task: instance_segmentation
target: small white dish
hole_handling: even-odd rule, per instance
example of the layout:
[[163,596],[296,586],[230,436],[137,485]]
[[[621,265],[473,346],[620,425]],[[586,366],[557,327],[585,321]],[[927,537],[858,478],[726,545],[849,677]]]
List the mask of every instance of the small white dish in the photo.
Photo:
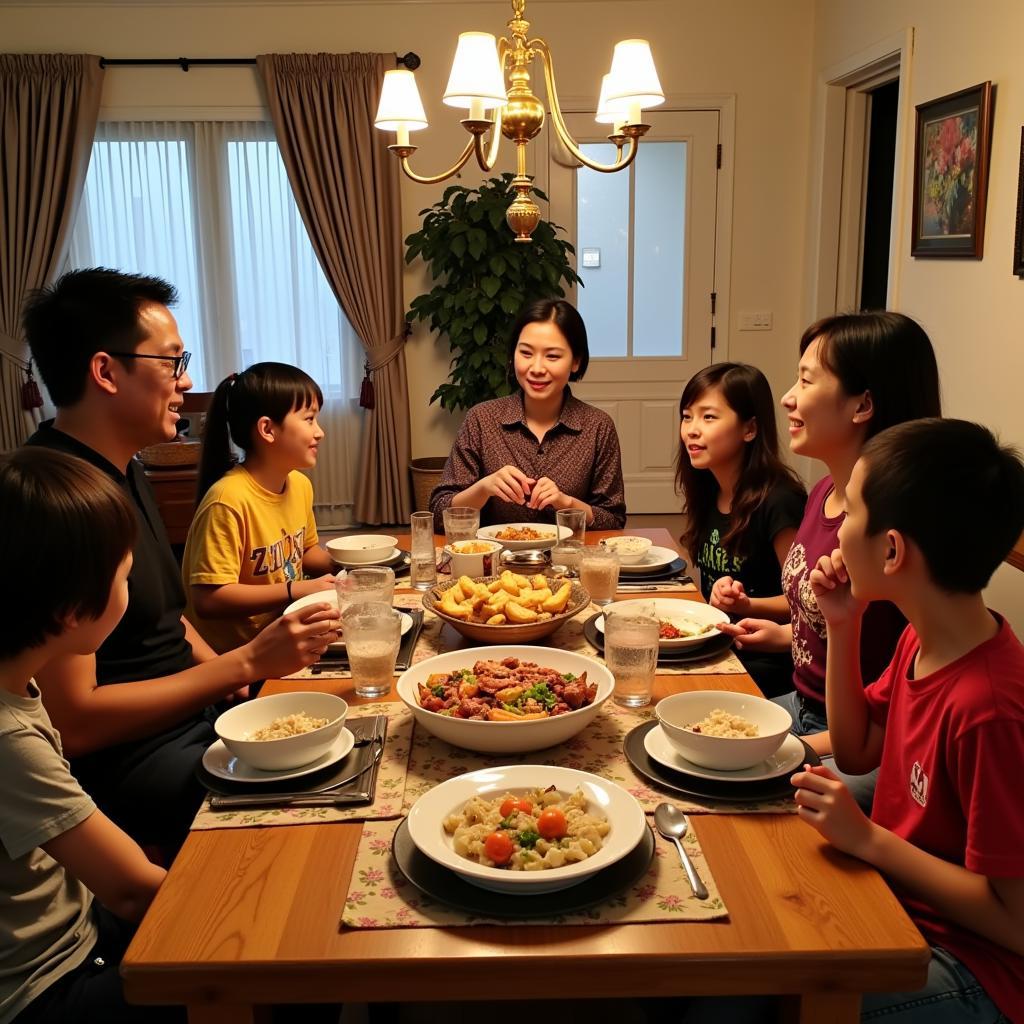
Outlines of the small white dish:
[[767,780],[795,771],[805,760],[805,750],[799,738],[790,733],[777,752],[764,761],[750,768],[735,770],[719,770],[702,767],[683,757],[672,745],[659,724],[644,736],[644,746],[647,753],[654,761],[672,770],[708,780],[736,782],[753,782]]
[[400,548],[395,547],[390,553],[383,557],[366,561],[357,562],[341,558],[332,553],[331,556],[334,563],[343,568],[359,568],[371,566],[389,566],[401,561],[403,553]]
[[674,550],[666,547],[652,546],[644,557],[642,561],[634,564],[621,564],[620,572],[626,574],[641,574],[654,572],[667,566],[681,556]]
[[333,560],[365,565],[390,557],[388,553],[397,545],[397,538],[389,535],[364,534],[360,535],[336,537],[326,541],[325,546]]
[[[337,609],[338,603],[337,591],[333,589],[308,595],[293,602],[285,608],[284,615],[310,605],[321,603],[328,603]],[[413,620],[409,614],[396,608],[400,612],[401,620],[401,635],[404,636],[412,628]],[[345,646],[344,636],[328,646],[328,650],[342,650]]]
[[222,740],[216,740],[205,752],[202,759],[203,767],[213,775],[229,781],[243,783],[264,783],[289,780],[313,773],[338,762],[352,750],[354,745],[354,736],[347,728],[343,728],[333,745],[317,760],[295,769],[284,771],[264,771],[253,768],[230,753]]
[[633,535],[622,535],[606,538],[600,541],[600,545],[616,552],[620,560],[620,566],[629,565],[637,565],[643,563],[652,545],[651,539]]
[[[545,550],[554,547],[559,539],[563,540],[573,535],[569,527],[559,527],[553,524],[534,522],[496,524],[479,529],[476,535],[478,539],[499,542],[506,550],[515,551],[534,549]],[[525,540],[506,540],[496,535],[508,529],[519,530],[531,529],[543,535],[541,539]]]
[[[635,849],[642,837],[646,824],[644,812],[635,798],[620,786],[590,773],[547,765],[514,765],[480,770],[452,778],[436,786],[418,799],[407,816],[410,839],[422,853],[470,883],[495,892],[518,894],[538,894],[567,888],[617,862]],[[454,853],[451,837],[443,830],[442,819],[459,810],[471,797],[495,798],[506,793],[523,793],[534,788],[546,788],[552,785],[566,798],[579,787],[587,798],[590,812],[604,816],[611,826],[601,849],[586,860],[545,871],[513,871],[483,865]]]
[[[667,598],[652,600],[656,617],[661,621],[667,621],[682,627],[692,628],[692,624],[713,625],[729,621],[726,613],[702,602]],[[720,635],[719,629],[715,628],[695,636],[659,640],[659,647],[666,650],[674,650],[697,647]],[[626,608],[636,602],[630,601],[620,601],[610,605],[604,610]],[[595,622],[596,629],[603,634],[605,629],[605,617],[603,613]]]

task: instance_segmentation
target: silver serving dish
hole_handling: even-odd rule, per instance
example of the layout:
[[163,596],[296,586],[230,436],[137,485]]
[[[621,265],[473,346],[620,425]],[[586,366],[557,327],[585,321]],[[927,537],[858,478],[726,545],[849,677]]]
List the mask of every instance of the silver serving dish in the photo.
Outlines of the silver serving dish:
[[514,551],[508,550],[502,550],[499,560],[501,568],[516,571],[528,571],[536,573],[544,570],[550,563],[550,552],[546,550],[531,549]]

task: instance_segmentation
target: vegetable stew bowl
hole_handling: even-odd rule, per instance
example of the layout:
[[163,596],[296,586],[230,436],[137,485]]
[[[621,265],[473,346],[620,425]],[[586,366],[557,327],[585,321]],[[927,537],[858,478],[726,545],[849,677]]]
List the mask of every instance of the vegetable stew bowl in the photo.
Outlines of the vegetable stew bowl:
[[[504,646],[469,648],[438,655],[415,664],[398,678],[396,689],[401,700],[410,708],[417,723],[438,738],[455,746],[484,753],[515,754],[539,750],[564,742],[581,731],[598,716],[603,704],[612,694],[614,682],[611,672],[602,664],[586,656],[552,647]],[[587,675],[587,683],[597,683],[597,692],[593,704],[553,717],[516,722],[498,722],[454,718],[423,709],[419,704],[417,684],[426,682],[432,673],[449,673],[461,668],[471,668],[479,660],[500,660],[513,657],[577,676]]]
[[[571,581],[571,591],[565,610],[544,621],[521,624],[488,625],[484,623],[462,620],[445,613],[440,607],[442,595],[459,580],[454,579],[436,585],[426,592],[422,599],[424,608],[436,615],[469,639],[486,644],[519,644],[530,643],[553,633],[564,623],[590,604],[590,595],[578,581]],[[472,578],[475,583],[492,583],[498,576],[482,576]],[[552,580],[553,590],[562,584]]]

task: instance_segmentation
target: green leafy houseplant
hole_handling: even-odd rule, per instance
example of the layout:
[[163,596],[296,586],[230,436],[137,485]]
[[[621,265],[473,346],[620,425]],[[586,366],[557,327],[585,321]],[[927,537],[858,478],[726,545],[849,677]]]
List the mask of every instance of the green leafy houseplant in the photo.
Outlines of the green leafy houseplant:
[[[413,300],[406,319],[428,321],[431,329],[446,335],[453,353],[449,381],[440,385],[430,398],[447,410],[466,409],[484,400],[509,394],[512,388],[507,375],[508,334],[512,320],[525,303],[541,298],[565,296],[562,284],[580,283],[568,257],[576,251],[569,242],[556,236],[561,227],[541,219],[529,244],[517,243],[505,222],[505,214],[514,197],[508,190],[513,174],[506,173],[471,189],[459,185],[447,187],[440,201],[420,212],[424,226],[406,239],[406,264],[420,256],[430,269],[434,287]],[[547,197],[535,188],[534,194],[545,202]]]

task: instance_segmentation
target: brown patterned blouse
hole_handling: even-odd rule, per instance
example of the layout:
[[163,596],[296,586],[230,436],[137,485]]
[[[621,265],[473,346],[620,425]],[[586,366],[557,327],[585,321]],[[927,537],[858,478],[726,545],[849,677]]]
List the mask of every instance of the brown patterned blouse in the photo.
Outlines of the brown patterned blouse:
[[[625,526],[626,512],[619,443],[614,423],[606,413],[575,398],[568,387],[558,422],[538,441],[526,424],[522,393],[481,403],[469,410],[445,466],[440,484],[433,490],[430,501],[437,532],[443,532],[442,511],[451,505],[453,497],[482,478],[510,464],[536,479],[550,477],[562,492],[590,504],[594,512],[593,530],[621,529]],[[509,522],[555,522],[555,508],[536,510],[491,496],[481,510],[481,525]]]

